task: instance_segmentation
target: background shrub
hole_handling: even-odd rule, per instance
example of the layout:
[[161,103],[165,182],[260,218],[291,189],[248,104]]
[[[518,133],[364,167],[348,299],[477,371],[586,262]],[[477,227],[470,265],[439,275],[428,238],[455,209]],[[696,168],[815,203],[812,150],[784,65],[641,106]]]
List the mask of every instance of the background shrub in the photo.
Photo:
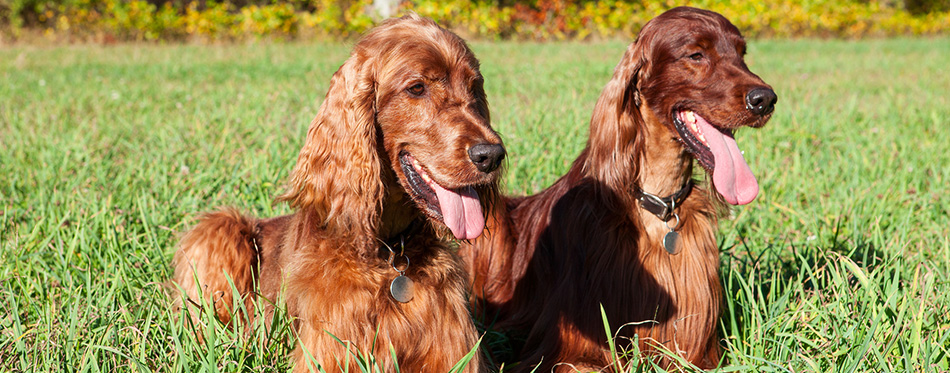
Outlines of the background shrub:
[[[14,40],[25,34],[40,34],[52,39],[110,41],[190,40],[209,41],[272,38],[284,39],[345,38],[360,34],[381,18],[370,0],[227,0],[223,1],[149,0],[0,0],[0,33]],[[466,36],[494,39],[579,40],[598,38],[631,38],[647,20],[680,3],[671,1],[640,2],[629,0],[533,0],[525,1],[503,0],[391,0],[395,2],[395,14],[411,11],[430,17]],[[779,0],[767,3],[756,0],[692,0],[684,4],[721,12],[748,35],[754,37],[847,37],[946,34],[950,29],[950,0]]]

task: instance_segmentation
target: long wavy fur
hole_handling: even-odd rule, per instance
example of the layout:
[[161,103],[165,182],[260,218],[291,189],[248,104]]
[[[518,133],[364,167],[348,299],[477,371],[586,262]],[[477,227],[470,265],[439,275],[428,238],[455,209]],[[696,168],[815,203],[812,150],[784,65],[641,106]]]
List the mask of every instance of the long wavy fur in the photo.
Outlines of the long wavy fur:
[[[384,22],[366,34],[330,81],[330,88],[309,130],[284,194],[277,198],[293,206],[294,214],[267,219],[250,218],[230,209],[203,215],[196,226],[183,236],[174,260],[175,281],[183,290],[184,306],[195,313],[203,295],[221,321],[230,322],[235,302],[283,305],[294,319],[299,341],[294,357],[297,372],[319,368],[329,372],[358,370],[358,356],[373,355],[382,371],[393,371],[397,363],[403,372],[446,372],[476,346],[478,337],[467,306],[466,277],[461,260],[444,239],[447,229],[403,173],[405,154],[409,154],[435,180],[451,189],[472,187],[481,192],[486,207],[496,195],[498,169],[476,166],[468,150],[479,143],[502,149],[500,137],[491,129],[478,61],[462,39],[428,20],[413,14]],[[389,247],[404,253],[397,265],[415,283],[413,299],[401,304],[390,295],[389,284],[398,273],[389,262]],[[415,82],[426,83],[427,94],[411,95],[406,89]],[[474,372],[484,368],[477,354],[465,371]],[[234,299],[226,277],[231,277],[241,299]]]
[[[589,141],[569,171],[550,187],[532,196],[499,198],[485,235],[461,250],[472,277],[473,296],[480,318],[525,339],[514,372],[586,369],[598,370],[614,364],[626,364],[610,355],[600,311],[602,306],[622,345],[636,339],[643,358],[669,365],[673,362],[658,351],[666,349],[700,367],[709,368],[719,365],[721,353],[716,334],[722,293],[718,272],[719,254],[715,236],[717,220],[725,209],[718,195],[704,184],[696,186],[677,209],[681,252],[672,256],[663,248],[662,239],[670,229],[667,224],[640,207],[634,191],[640,188],[662,196],[671,195],[693,176],[693,157],[679,140],[669,116],[678,105],[687,104],[710,113],[710,121],[758,127],[769,117],[746,115],[746,122],[726,122],[727,115],[747,112],[744,97],[751,87],[769,87],[747,69],[742,59],[745,45],[737,29],[719,14],[695,8],[675,8],[647,23],[625,53],[597,102],[591,119]],[[699,70],[699,65],[679,58],[701,51],[712,59],[709,70]]]

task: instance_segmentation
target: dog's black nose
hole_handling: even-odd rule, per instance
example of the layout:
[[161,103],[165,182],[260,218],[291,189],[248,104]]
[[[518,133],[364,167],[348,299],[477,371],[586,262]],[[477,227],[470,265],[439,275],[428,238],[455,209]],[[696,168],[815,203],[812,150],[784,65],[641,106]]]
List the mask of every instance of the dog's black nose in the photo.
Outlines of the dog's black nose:
[[498,168],[501,162],[505,156],[506,152],[503,146],[499,144],[491,144],[485,143],[472,146],[469,150],[468,153],[472,161],[480,171],[487,173],[491,172]]
[[746,98],[747,108],[756,115],[764,116],[770,113],[774,110],[774,106],[777,101],[777,96],[772,89],[761,87],[753,89],[747,93]]

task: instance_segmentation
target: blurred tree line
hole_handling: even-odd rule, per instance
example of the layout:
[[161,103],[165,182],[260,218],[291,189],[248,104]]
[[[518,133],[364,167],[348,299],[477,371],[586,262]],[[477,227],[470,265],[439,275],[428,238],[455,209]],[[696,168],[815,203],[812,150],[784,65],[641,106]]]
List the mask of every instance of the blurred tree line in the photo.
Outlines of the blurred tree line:
[[530,39],[534,40],[627,37],[634,35],[645,22],[666,9],[679,5],[691,5],[720,12],[750,36],[771,37],[817,36],[822,37],[846,37],[945,34],[950,30],[950,0],[728,0],[646,1],[624,0],[241,0],[0,0],[0,36],[15,39],[26,34],[41,34],[53,39],[82,41],[92,39],[135,40],[237,40],[251,38],[301,39],[331,37],[349,37],[363,32],[380,19],[406,11],[413,11],[433,19],[467,37]]

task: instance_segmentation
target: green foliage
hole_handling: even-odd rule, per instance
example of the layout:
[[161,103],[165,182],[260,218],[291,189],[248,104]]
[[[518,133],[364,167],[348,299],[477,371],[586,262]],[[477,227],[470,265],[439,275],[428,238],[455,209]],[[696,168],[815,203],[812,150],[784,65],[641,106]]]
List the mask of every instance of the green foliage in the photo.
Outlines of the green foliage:
[[[638,2],[629,0],[606,0],[602,1],[566,0],[496,1],[488,0],[413,0],[400,3],[399,12],[413,11],[432,18],[466,36],[494,39],[563,40],[613,38],[632,38],[647,20],[676,5],[687,5],[710,9],[722,13],[749,36],[780,37],[848,37],[945,34],[950,30],[950,0],[908,0],[904,3],[857,0],[779,0],[771,3],[754,0],[692,0],[684,3],[669,1]],[[208,41],[268,38],[288,39],[322,37],[342,38],[360,34],[376,23],[373,0],[301,0],[285,1],[263,0],[202,1],[122,0],[0,0],[0,29],[15,37],[25,30],[40,30],[50,38],[73,40],[170,40],[193,39]]]
[[475,1],[455,0],[442,1],[434,0],[422,0],[420,1],[404,2],[404,10],[413,11],[428,17],[445,26],[453,29],[466,36],[480,36],[492,38],[499,38],[511,36],[511,16],[513,12],[510,8],[498,7],[494,2],[479,0]]
[[310,4],[316,7],[314,12],[306,12],[301,15],[303,35],[328,36],[351,36],[360,34],[373,26],[374,22],[372,17],[365,11],[371,4],[372,0],[341,1],[337,0],[315,0]]
[[176,10],[167,4],[159,8],[152,4],[142,0],[132,0],[123,2],[111,2],[107,4],[106,13],[112,15],[101,20],[106,29],[114,30],[119,38],[126,40],[156,40],[162,38],[173,38],[180,35],[178,28],[182,21],[177,15]]

